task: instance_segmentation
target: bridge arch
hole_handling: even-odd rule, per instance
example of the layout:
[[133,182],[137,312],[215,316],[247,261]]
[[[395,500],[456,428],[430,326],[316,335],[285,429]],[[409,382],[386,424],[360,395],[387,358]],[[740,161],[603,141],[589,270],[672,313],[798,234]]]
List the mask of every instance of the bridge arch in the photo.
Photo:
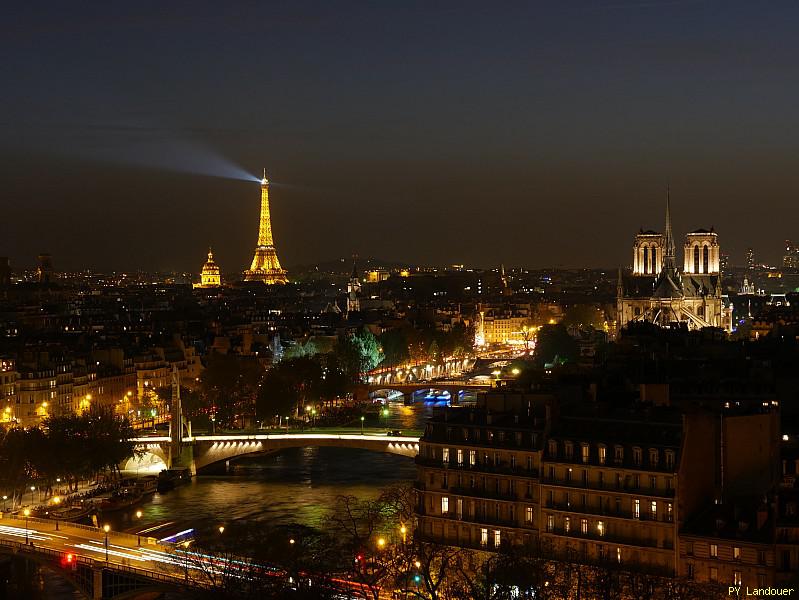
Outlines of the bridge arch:
[[159,443],[146,443],[136,445],[137,454],[125,461],[120,467],[122,471],[135,471],[140,474],[153,473],[157,473],[164,469],[168,468],[169,450]]
[[192,471],[196,471],[211,465],[243,456],[265,454],[291,448],[308,447],[340,447],[360,449],[395,454],[412,458],[418,454],[419,442],[418,438],[346,435],[302,434],[289,434],[284,436],[253,436],[249,439],[245,436],[238,436],[245,439],[230,439],[196,438],[194,445]]

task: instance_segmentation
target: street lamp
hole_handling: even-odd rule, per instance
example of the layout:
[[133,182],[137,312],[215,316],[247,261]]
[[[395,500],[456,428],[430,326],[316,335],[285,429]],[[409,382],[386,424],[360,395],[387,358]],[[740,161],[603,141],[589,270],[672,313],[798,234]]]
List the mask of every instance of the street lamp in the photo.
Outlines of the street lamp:
[[218,528],[220,535],[224,533],[225,527],[221,525]]
[[34,500],[34,496],[35,486],[31,486],[30,488],[31,494],[31,504],[33,504]]
[[26,544],[27,546],[29,542],[28,529],[28,518],[30,515],[30,510],[29,508],[25,508],[23,512],[25,519],[25,536]]
[[377,543],[378,547],[381,549],[385,546],[386,542],[384,538],[383,537],[379,537],[381,538],[378,538]]
[[105,560],[107,563],[109,559],[108,550],[108,534],[110,530],[110,525],[106,524],[102,527],[105,533]]
[[[137,532],[137,546],[141,546],[141,540],[140,535],[141,531],[139,529]],[[141,519],[142,515],[143,514],[141,510],[137,510],[135,514],[135,515],[137,519]]]
[[406,537],[407,529],[405,525],[403,523],[400,528],[401,536],[402,534],[403,544],[407,543],[406,542]]
[[362,415],[360,418],[361,424],[361,435],[364,435],[364,424],[365,416]]
[[3,510],[5,513],[7,506],[7,501],[8,497],[7,495],[3,495],[2,497],[3,501]]
[[185,564],[185,579],[188,583],[189,573],[189,555],[188,550],[191,540],[188,540],[183,543],[184,550]]

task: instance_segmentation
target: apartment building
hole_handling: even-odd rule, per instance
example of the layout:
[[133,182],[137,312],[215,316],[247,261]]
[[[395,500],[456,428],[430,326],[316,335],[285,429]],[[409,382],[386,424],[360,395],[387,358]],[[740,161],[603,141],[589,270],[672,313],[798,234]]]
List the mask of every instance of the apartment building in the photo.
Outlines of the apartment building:
[[417,507],[420,531],[423,536],[460,546],[486,549],[497,548],[504,542],[535,544],[539,540],[540,485],[542,446],[547,419],[547,398],[537,402],[519,395],[501,395],[497,394],[480,409],[449,410],[429,420],[420,446]]
[[[481,396],[476,408],[450,408],[428,421],[418,456],[417,509],[420,532],[424,537],[449,544],[493,550],[505,543],[536,544],[547,556],[592,564],[614,564],[620,568],[705,581],[742,581],[751,587],[775,582],[774,509],[749,506],[748,518],[739,510],[723,518],[714,516],[707,528],[708,517],[730,506],[747,507],[735,486],[757,491],[768,484],[778,415],[767,405],[761,414],[728,416],[701,409],[690,411],[665,405],[628,411],[602,411],[597,405],[563,408],[549,395],[489,393]],[[754,439],[755,451],[739,443],[741,430]],[[709,556],[715,546],[718,556]]]

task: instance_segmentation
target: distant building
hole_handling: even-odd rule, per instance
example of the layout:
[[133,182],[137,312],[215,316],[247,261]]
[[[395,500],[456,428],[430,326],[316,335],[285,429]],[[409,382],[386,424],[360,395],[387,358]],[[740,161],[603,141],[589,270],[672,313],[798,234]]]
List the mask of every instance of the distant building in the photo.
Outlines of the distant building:
[[4,257],[0,256],[0,287],[5,287],[10,285],[11,279],[11,273],[10,260],[8,257]]
[[379,283],[387,280],[390,276],[390,272],[386,269],[378,268],[368,271],[366,275],[366,281],[369,283]]
[[725,253],[720,253],[719,265],[721,274],[724,275],[728,274],[730,271],[730,265],[729,254]]
[[359,280],[357,270],[356,259],[354,256],[353,261],[353,265],[350,279],[347,285],[347,294],[346,305],[348,313],[356,312],[360,312],[360,301],[361,285]]
[[785,254],[783,257],[783,267],[789,269],[799,269],[799,245],[789,240],[785,240]]
[[665,232],[641,231],[634,237],[632,277],[623,278],[620,271],[617,287],[617,321],[620,326],[636,321],[646,321],[664,326],[674,323],[683,324],[693,330],[711,326],[730,330],[732,312],[722,301],[720,262],[720,251],[717,232],[711,230],[699,229],[687,234],[684,246],[684,267],[682,271],[677,268],[674,237],[672,231],[669,201],[667,196]]
[[250,269],[245,272],[245,281],[259,281],[266,284],[283,284],[287,283],[286,271],[281,267],[276,251],[272,235],[271,218],[269,199],[269,182],[264,171],[261,187],[261,206],[258,242]]
[[215,263],[212,250],[209,248],[207,259],[202,268],[201,273],[201,282],[198,284],[194,284],[193,288],[215,288],[221,285],[220,267]]
[[755,261],[754,248],[750,247],[746,249],[746,268],[749,270],[753,270],[755,267]]
[[37,279],[39,283],[50,283],[54,277],[54,270],[52,262],[52,258],[50,254],[41,254],[36,258],[38,259],[37,274]]

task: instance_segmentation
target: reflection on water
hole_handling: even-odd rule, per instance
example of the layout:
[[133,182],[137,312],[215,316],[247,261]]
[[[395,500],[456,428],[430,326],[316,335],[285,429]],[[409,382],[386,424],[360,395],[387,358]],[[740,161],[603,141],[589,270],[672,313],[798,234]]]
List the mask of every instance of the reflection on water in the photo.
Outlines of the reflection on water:
[[[415,477],[415,466],[412,458],[348,448],[310,448],[287,449],[277,454],[243,459],[234,464],[229,474],[224,476],[197,476],[191,483],[164,494],[156,494],[148,501],[125,514],[118,514],[111,518],[112,525],[119,529],[142,529],[169,521],[197,529],[199,537],[210,533],[226,522],[240,519],[273,525],[295,523],[313,526],[319,525],[332,509],[338,495],[351,495],[361,498],[376,497],[384,487],[399,482],[411,482]],[[389,416],[373,414],[368,417],[365,426],[404,430],[421,429],[424,419],[432,413],[432,409],[417,405],[409,407],[393,403],[388,406]],[[132,516],[138,508],[143,514],[140,520]]]

